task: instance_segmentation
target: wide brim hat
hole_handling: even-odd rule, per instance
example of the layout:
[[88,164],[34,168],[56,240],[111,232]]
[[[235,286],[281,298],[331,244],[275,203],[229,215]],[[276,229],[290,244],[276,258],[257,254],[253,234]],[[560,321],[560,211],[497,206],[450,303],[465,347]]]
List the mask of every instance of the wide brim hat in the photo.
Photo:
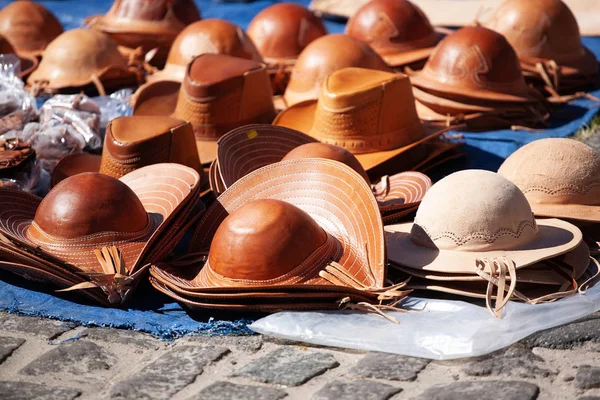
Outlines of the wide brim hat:
[[600,206],[575,204],[542,204],[530,203],[533,211],[536,216],[545,217],[549,217],[595,222],[600,222]]
[[391,67],[398,67],[405,66],[428,59],[441,39],[449,32],[442,28],[436,28],[434,34],[435,40],[435,44],[432,46],[410,50],[394,53],[382,54],[384,53],[378,53],[383,60]]
[[100,155],[83,152],[81,153],[76,153],[68,155],[60,159],[56,165],[51,175],[51,185],[54,186],[60,182],[67,178],[81,173],[92,172],[99,172],[102,158]]
[[31,248],[38,248],[63,262],[75,265],[82,270],[101,273],[102,271],[94,251],[105,246],[115,245],[119,248],[129,272],[135,270],[144,256],[157,250],[152,248],[170,226],[174,217],[178,217],[185,207],[190,205],[189,199],[198,192],[199,174],[191,168],[176,164],[156,164],[151,166],[144,167],[122,177],[120,181],[127,185],[136,194],[148,215],[148,224],[143,234],[137,235],[132,239],[114,243],[112,234],[86,236],[69,240],[44,235],[43,243],[39,243],[37,238],[34,242],[27,233],[33,224],[36,211],[42,201],[39,197],[23,192],[5,189],[0,189],[0,202],[2,211],[0,215],[0,232],[6,236]]
[[388,255],[390,262],[416,269],[449,273],[474,273],[476,261],[486,259],[490,260],[505,257],[514,262],[517,269],[566,253],[576,248],[582,241],[582,234],[579,228],[568,222],[557,219],[535,219],[539,231],[533,240],[517,248],[503,250],[483,251],[463,251],[440,249],[433,247],[427,247],[418,245],[411,240],[411,231],[414,223],[408,223],[386,226],[386,239]]
[[[419,145],[439,138],[443,133],[456,128],[455,126],[449,127],[445,127],[425,122],[423,124],[423,138],[405,146],[390,150],[359,154],[355,154],[356,157],[367,172],[371,169]],[[296,104],[282,111],[274,120],[273,124],[290,128],[311,135],[316,111],[318,106],[318,100],[308,100]]]

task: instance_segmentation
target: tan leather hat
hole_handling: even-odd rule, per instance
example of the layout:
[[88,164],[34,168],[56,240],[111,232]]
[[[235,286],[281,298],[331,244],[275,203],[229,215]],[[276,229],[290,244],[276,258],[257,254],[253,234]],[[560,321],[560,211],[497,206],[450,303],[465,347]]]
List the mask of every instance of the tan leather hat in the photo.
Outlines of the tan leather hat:
[[567,5],[562,0],[534,0],[528,1],[506,0],[495,11],[490,20],[486,22],[486,26],[502,34],[514,48],[521,61],[521,65],[527,77],[543,80],[548,87],[555,91],[568,90],[573,83],[569,81],[569,77],[589,77],[579,82],[581,88],[597,82],[598,63],[593,53],[582,44],[578,23],[575,17]]
[[216,157],[218,139],[227,132],[240,126],[255,123],[270,123],[275,115],[269,78],[265,65],[257,62],[219,54],[204,54],[194,58],[187,68],[185,79],[182,84],[169,81],[152,82],[139,92],[133,110],[133,115],[164,115],[190,122],[194,129],[199,156],[203,163],[211,163]]
[[503,36],[491,30],[477,26],[465,27],[446,37],[438,45],[425,66],[423,70],[410,74],[410,79],[413,85],[420,89],[430,91],[447,96],[453,96],[488,101],[518,102],[523,103],[540,101],[527,85],[522,74],[518,58],[514,50]]
[[313,41],[301,52],[291,73],[290,80],[283,97],[287,106],[291,106],[302,101],[318,99],[323,81],[331,73],[342,68],[351,67],[367,68],[376,70],[391,71],[385,62],[365,43],[348,35],[338,34],[329,34],[321,37]]
[[192,23],[179,33],[170,49],[164,69],[154,74],[148,76],[147,81],[164,80],[183,81],[187,65],[191,62],[194,57],[203,54],[222,54],[262,62],[262,59],[253,42],[240,27],[228,21],[217,19],[208,19]]
[[327,31],[322,21],[306,8],[298,4],[290,3],[278,3],[264,9],[253,18],[248,27],[248,34],[255,44],[265,61],[269,63],[276,63],[293,64],[304,48],[313,41],[322,36],[326,35]]
[[594,149],[574,139],[549,138],[534,141],[524,146],[507,158],[497,172],[512,182],[522,190],[530,204],[534,214],[538,216],[553,217],[595,222],[600,222],[600,154]]
[[52,184],[54,185],[71,176],[86,172],[99,172],[118,179],[127,174],[144,166],[162,163],[176,163],[192,168],[200,174],[201,184],[207,181],[197,152],[193,130],[191,124],[184,121],[162,116],[126,116],[114,119],[107,125],[102,156],[85,153],[80,153],[67,156],[59,161],[52,174]]
[[176,36],[188,25],[201,19],[201,15],[193,0],[155,0],[150,2],[145,0],[116,0],[106,15],[99,15],[88,17],[85,23],[91,28],[106,33],[119,45],[134,49],[141,46],[145,52],[157,48],[157,52],[151,62],[159,66],[164,65],[167,54]]
[[389,66],[398,67],[425,61],[430,55],[435,47],[442,37],[432,26],[426,16],[419,7],[407,0],[372,0],[363,5],[349,20],[346,27],[346,33],[369,44],[385,61]]
[[39,55],[47,46],[51,42],[63,32],[63,27],[55,16],[40,3],[31,1],[14,1],[0,10],[0,35],[5,37],[19,54],[26,54]]
[[20,63],[20,72],[17,74],[20,78],[25,79],[36,69],[39,64],[38,57],[33,56],[29,54],[24,54],[18,55],[16,51],[9,41],[5,37],[0,34],[0,55],[10,54],[14,54],[18,59]]
[[105,34],[93,30],[81,29],[73,29],[62,34],[49,44],[38,67],[29,77],[28,84],[47,93],[90,91],[94,89],[101,95],[105,95],[108,90],[115,90],[127,86],[135,86],[141,81],[141,75],[138,69],[129,63],[119,51],[115,42]]
[[409,80],[405,75],[359,68],[345,68],[330,74],[323,83],[319,99],[306,101],[290,107],[279,114],[272,124],[299,130],[322,142],[337,145],[346,149],[355,155],[367,172],[378,165],[425,141],[437,138],[447,129],[421,123],[417,114]]

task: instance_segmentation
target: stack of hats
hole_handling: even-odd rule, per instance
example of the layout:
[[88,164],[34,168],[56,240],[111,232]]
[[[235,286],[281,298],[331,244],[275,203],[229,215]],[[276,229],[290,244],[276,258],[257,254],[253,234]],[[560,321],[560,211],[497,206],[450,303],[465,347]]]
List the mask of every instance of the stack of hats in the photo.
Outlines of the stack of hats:
[[356,171],[370,186],[377,200],[384,223],[395,222],[412,214],[417,208],[424,195],[433,183],[424,173],[412,171],[398,173],[391,176],[385,176],[376,184],[372,184],[364,169],[354,155],[342,147],[319,142],[315,139],[292,129],[265,124],[263,125],[249,125],[233,130],[221,138],[218,143],[217,159],[213,163],[209,174],[211,188],[218,196],[241,178],[262,167],[285,160],[313,158],[327,159],[341,162]]
[[319,159],[298,159],[284,161],[261,168],[243,177],[226,190],[202,216],[191,239],[188,255],[170,263],[154,265],[151,269],[152,286],[192,308],[271,311],[339,308],[340,302],[373,303],[380,301],[397,301],[406,295],[402,285],[384,288],[387,264],[382,221],[377,204],[370,188],[362,177],[348,166],[335,161]]
[[582,240],[582,233],[574,224],[558,219],[536,219],[525,196],[517,186],[505,178],[493,172],[480,170],[465,170],[450,175],[436,183],[425,196],[413,223],[386,226],[386,238],[389,261],[403,274],[411,276],[409,287],[415,289],[425,289],[485,299],[489,309],[498,317],[509,299],[533,303],[550,301],[576,293],[598,266],[590,263],[589,250]]
[[39,281],[68,290],[79,290],[90,299],[105,306],[119,306],[128,300],[150,264],[164,259],[180,240],[188,226],[188,222],[199,210],[195,209],[199,193],[199,175],[195,170],[178,164],[156,164],[141,168],[118,179],[97,173],[78,174],[61,182],[43,199],[19,190],[0,188],[0,269],[12,272],[32,280]]
[[495,11],[485,25],[503,35],[514,48],[520,60],[523,71],[527,80],[547,93],[551,101],[559,102],[571,99],[573,96],[563,96],[598,85],[598,63],[594,54],[582,44],[578,23],[568,6],[562,0],[533,0],[529,1],[505,0]]
[[481,129],[495,129],[517,125],[529,127],[534,127],[543,123],[548,117],[543,95],[527,86],[517,56],[513,48],[502,35],[491,30],[478,26],[462,28],[443,39],[434,51],[423,70],[409,73],[416,100],[419,117],[423,120],[445,124],[465,122],[470,128]]

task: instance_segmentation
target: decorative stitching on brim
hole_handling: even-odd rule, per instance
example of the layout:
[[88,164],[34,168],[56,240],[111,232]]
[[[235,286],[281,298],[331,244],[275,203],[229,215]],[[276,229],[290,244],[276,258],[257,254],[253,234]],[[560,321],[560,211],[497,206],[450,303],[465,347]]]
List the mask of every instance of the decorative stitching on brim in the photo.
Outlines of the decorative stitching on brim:
[[426,233],[430,240],[434,241],[434,242],[440,239],[445,238],[451,239],[457,246],[461,246],[473,241],[482,240],[489,244],[493,243],[500,238],[504,236],[510,236],[517,239],[521,236],[527,227],[529,227],[535,231],[537,227],[537,224],[535,220],[531,221],[526,220],[521,221],[516,231],[514,231],[508,228],[502,228],[491,234],[487,234],[480,232],[472,233],[465,237],[460,237],[453,233],[454,232],[445,231],[433,237],[427,229],[415,221],[415,225],[417,225]]
[[582,188],[574,185],[569,184],[563,185],[557,188],[552,189],[544,186],[533,186],[526,189],[522,190],[524,194],[535,192],[539,192],[550,195],[583,195],[588,193],[592,190],[600,185],[600,181],[593,181],[592,183]]

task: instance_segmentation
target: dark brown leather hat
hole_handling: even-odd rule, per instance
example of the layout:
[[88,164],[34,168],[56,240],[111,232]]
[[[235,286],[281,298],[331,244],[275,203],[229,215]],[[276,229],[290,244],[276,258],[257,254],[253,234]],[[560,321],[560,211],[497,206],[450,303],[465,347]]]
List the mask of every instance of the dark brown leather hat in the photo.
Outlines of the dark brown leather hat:
[[257,62],[224,55],[206,54],[196,57],[188,66],[183,84],[166,81],[153,82],[139,92],[133,110],[134,115],[170,115],[175,118],[190,122],[193,126],[199,155],[203,163],[210,163],[216,158],[217,140],[231,129],[253,123],[270,123],[275,115],[269,78],[265,65]]
[[425,15],[420,8],[407,0],[372,0],[363,5],[349,20],[346,27],[346,33],[369,44],[391,67],[399,67],[424,61],[429,57],[435,47],[442,37],[440,33],[436,32]]
[[120,45],[131,48],[141,47],[146,51],[158,49],[157,53],[151,62],[160,66],[164,65],[168,51],[176,36],[188,25],[200,19],[201,15],[193,0],[115,0],[107,14],[89,17],[85,20],[89,27],[103,32],[109,35]]
[[300,5],[292,3],[278,3],[264,9],[253,18],[248,28],[248,34],[252,39],[265,61],[269,63],[293,63],[304,48],[318,38],[328,33],[322,21],[306,8]]
[[144,166],[161,163],[175,163],[187,166],[197,171],[200,175],[202,182],[206,180],[197,151],[192,127],[190,123],[168,117],[156,116],[127,116],[114,119],[107,125],[102,156],[83,153],[70,155],[60,160],[53,173],[52,180],[53,185],[70,176],[85,172],[99,172],[118,179],[127,174]]
[[0,34],[9,40],[14,49],[20,54],[32,54],[39,55],[46,47],[46,46],[63,32],[63,27],[54,15],[42,5],[36,2],[28,1],[14,1],[3,8],[0,12]]
[[432,91],[446,95],[483,100],[514,102],[531,102],[538,101],[525,82],[516,53],[512,47],[502,35],[489,29],[478,26],[473,26],[460,29],[442,40],[436,48],[422,71],[410,74],[411,83],[418,88]]
[[299,56],[291,74],[290,80],[284,95],[284,99],[287,106],[291,106],[302,101],[317,99],[321,90],[322,84],[327,76],[331,73],[342,68],[351,67],[356,67],[387,71],[392,71],[379,55],[365,42],[343,34],[329,34],[315,40],[306,47]]
[[223,54],[235,57],[262,62],[262,58],[251,39],[240,27],[228,21],[220,19],[206,19],[191,24],[179,33],[169,51],[165,67],[163,70],[148,76],[148,81],[163,80],[183,81],[187,65],[191,62],[194,57],[203,54]]

